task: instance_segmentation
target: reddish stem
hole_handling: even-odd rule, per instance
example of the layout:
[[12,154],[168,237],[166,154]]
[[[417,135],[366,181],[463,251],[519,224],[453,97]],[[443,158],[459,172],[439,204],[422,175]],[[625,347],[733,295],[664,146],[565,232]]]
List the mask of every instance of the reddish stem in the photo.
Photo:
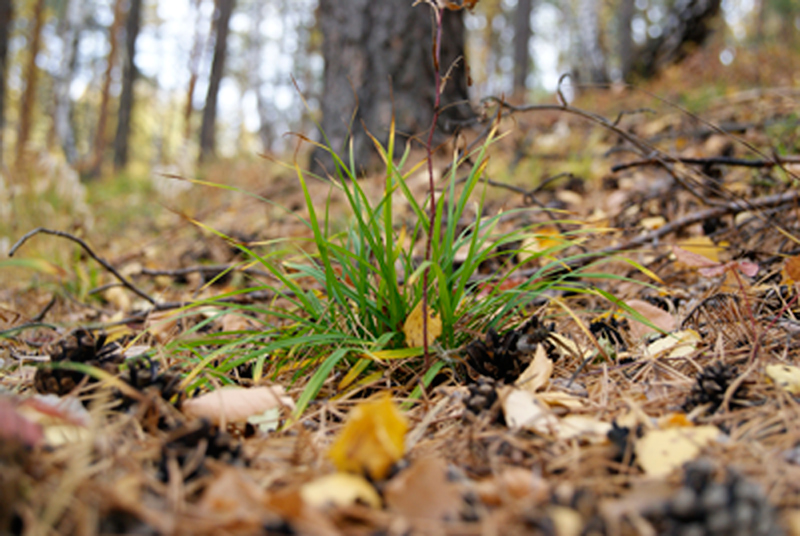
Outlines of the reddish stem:
[[[434,8],[434,13],[436,29],[433,46],[433,54],[435,89],[435,101],[432,121],[426,144],[427,156],[427,164],[429,176],[430,204],[430,222],[426,245],[425,262],[429,261],[431,257],[432,239],[434,230],[436,210],[435,190],[432,159],[433,153],[432,146],[434,134],[440,111],[441,90],[440,86],[441,80],[439,58],[440,60],[440,49],[443,9]],[[423,347],[426,370],[431,366],[428,344],[428,287],[429,267],[426,267],[423,273],[423,291],[422,302],[423,324]]]

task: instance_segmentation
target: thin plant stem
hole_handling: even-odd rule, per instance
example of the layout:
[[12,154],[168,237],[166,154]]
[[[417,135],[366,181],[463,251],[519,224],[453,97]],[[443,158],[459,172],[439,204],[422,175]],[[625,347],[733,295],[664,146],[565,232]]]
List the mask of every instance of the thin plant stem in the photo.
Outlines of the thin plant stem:
[[[435,34],[433,46],[434,77],[435,83],[435,98],[433,116],[426,144],[428,173],[429,173],[430,207],[430,219],[426,247],[425,260],[430,262],[436,212],[436,204],[432,157],[433,153],[432,146],[434,133],[440,112],[441,90],[440,86],[441,82],[440,65],[439,66],[443,9],[432,5],[435,21]],[[426,370],[431,366],[428,343],[428,282],[430,266],[427,266],[423,273],[422,313],[423,317],[423,348]]]

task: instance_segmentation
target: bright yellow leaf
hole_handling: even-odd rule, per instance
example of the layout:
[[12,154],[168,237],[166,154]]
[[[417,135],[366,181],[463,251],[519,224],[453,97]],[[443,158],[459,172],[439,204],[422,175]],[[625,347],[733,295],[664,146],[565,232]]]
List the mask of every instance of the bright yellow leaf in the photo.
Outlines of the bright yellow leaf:
[[[403,331],[405,335],[407,347],[418,347],[423,346],[423,322],[422,301],[420,301],[408,315],[404,324]],[[427,334],[427,341],[429,346],[442,332],[442,326],[440,318],[429,306],[428,311]]]
[[375,481],[386,477],[392,465],[402,458],[404,451],[404,437],[408,428],[407,420],[401,411],[394,405],[389,396],[383,396],[378,399],[361,403],[351,411],[343,428],[328,453],[338,470],[342,471],[369,475]]

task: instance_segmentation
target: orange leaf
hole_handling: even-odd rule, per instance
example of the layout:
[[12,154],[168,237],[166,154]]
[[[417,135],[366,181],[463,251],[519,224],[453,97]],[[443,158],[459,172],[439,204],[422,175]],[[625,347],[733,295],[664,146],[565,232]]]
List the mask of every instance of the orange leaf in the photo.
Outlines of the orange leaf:
[[793,282],[800,282],[800,255],[794,255],[796,256],[789,257],[786,261],[785,268],[787,275],[791,278]]

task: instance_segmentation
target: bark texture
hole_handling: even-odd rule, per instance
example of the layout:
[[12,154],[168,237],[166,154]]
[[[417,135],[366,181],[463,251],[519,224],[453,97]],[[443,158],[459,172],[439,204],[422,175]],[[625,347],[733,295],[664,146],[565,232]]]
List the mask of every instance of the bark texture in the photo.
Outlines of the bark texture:
[[637,75],[647,78],[653,76],[667,65],[681,61],[693,50],[704,43],[711,34],[713,29],[713,22],[720,10],[721,0],[678,0],[667,17],[667,21],[659,38],[649,40],[637,56],[634,69]]
[[38,85],[38,69],[35,62],[41,46],[41,36],[44,20],[45,0],[37,0],[34,7],[32,32],[29,36],[28,58],[25,73],[25,86],[20,107],[20,116],[16,147],[16,158],[15,164],[18,169],[23,166],[31,130],[35,102]]
[[518,0],[514,24],[514,72],[513,87],[515,96],[523,96],[526,89],[526,83],[527,77],[530,71],[530,63],[529,44],[532,33],[530,21],[531,15],[533,8],[533,0]]
[[[378,2],[367,0],[320,0],[318,18],[324,40],[324,89],[321,97],[322,125],[331,147],[348,164],[349,141],[352,136],[354,160],[360,174],[379,162],[366,130],[385,144],[394,112],[398,136],[422,136],[431,125],[435,95],[432,47],[433,39],[432,13],[426,4],[413,7],[408,0],[385,0]],[[447,11],[443,19],[440,71],[449,75],[442,97],[442,113],[437,127],[440,133],[452,133],[460,122],[473,116],[468,101],[466,73],[463,59],[464,43],[464,26],[461,12]],[[324,175],[334,171],[332,160],[324,151],[318,149],[312,155],[311,170]],[[457,58],[459,64],[450,69]]]
[[141,14],[142,0],[129,0],[128,13],[125,28],[125,54],[123,64],[123,72],[122,87],[118,112],[118,119],[114,147],[114,167],[118,170],[123,168],[127,165],[129,154],[129,142],[131,127],[131,120],[134,102],[134,85],[139,73],[135,64],[136,44],[141,24]]
[[58,28],[62,49],[61,63],[58,70],[53,77],[53,91],[54,95],[53,110],[53,126],[48,146],[52,147],[56,142],[60,143],[66,159],[69,164],[75,164],[78,157],[75,134],[72,118],[72,103],[69,92],[77,67],[77,55],[81,31],[85,23],[84,18],[84,0],[66,0],[63,6],[64,12],[59,21]]
[[581,59],[578,65],[579,71],[579,79],[580,83],[606,84],[609,80],[604,49],[601,44],[600,13],[600,0],[580,0],[576,19],[578,27],[578,37],[581,54]]
[[217,0],[215,12],[216,35],[214,49],[214,53],[208,89],[201,122],[199,162],[212,157],[216,154],[216,130],[217,102],[220,85],[223,77],[227,53],[227,41],[229,30],[229,23],[235,4],[235,0]]

